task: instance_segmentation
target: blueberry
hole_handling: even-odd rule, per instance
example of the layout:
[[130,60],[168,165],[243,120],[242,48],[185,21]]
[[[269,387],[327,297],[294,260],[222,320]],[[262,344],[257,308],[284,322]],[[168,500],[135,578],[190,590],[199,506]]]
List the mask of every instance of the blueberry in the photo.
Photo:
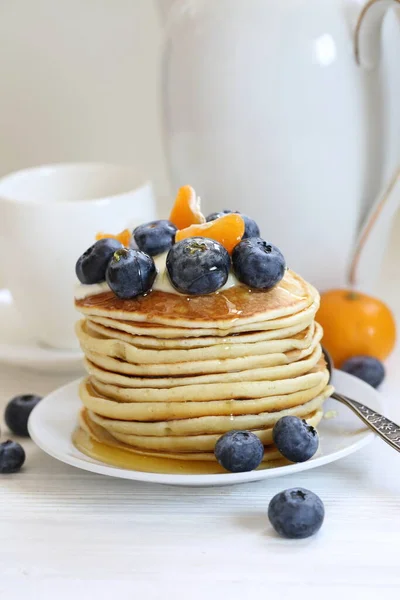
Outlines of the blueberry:
[[383,381],[385,377],[385,370],[383,364],[378,359],[368,356],[359,355],[361,356],[355,356],[349,359],[342,365],[341,370],[342,370],[359,378],[375,388],[377,388]]
[[264,446],[258,437],[253,433],[246,431],[230,431],[219,438],[216,444],[214,452],[216,459],[223,468],[231,472],[245,472],[255,470],[260,464],[264,454]]
[[34,394],[26,394],[17,396],[10,400],[6,407],[4,418],[7,426],[14,434],[22,436],[29,436],[28,427],[28,419],[34,407],[41,401],[42,397]]
[[108,264],[115,252],[119,249],[123,247],[119,241],[114,239],[105,238],[99,240],[94,244],[80,256],[76,264],[76,274],[79,280],[83,284],[92,284],[101,282],[105,280],[105,275]]
[[239,211],[234,211],[226,209],[226,210],[221,211],[217,212],[214,212],[210,214],[206,217],[206,222],[210,222],[219,218],[227,214],[236,213],[234,214],[239,214]]
[[0,444],[0,473],[3,474],[14,473],[20,470],[25,461],[25,451],[19,443],[9,440]]
[[273,497],[269,505],[268,512],[269,519],[276,532],[283,537],[295,539],[300,539],[309,537],[317,532],[320,528],[323,522],[325,512],[323,503],[317,495],[307,489],[301,488],[293,488],[281,492]]
[[148,255],[141,251],[132,249],[122,248],[115,252],[107,268],[106,275],[106,280],[109,286],[116,296],[123,299],[129,299],[148,292],[151,288],[157,274],[156,268],[153,259]]
[[133,232],[133,236],[139,249],[153,257],[168,250],[174,243],[177,229],[175,225],[169,221],[165,220],[157,220],[138,226]]
[[279,451],[285,458],[295,463],[304,462],[310,459],[317,451],[319,444],[319,437],[316,429],[303,420],[295,416],[284,416],[277,421],[273,429],[273,440]]
[[215,292],[226,283],[230,269],[230,258],[226,249],[219,242],[203,237],[192,237],[183,240],[172,246],[167,256],[166,265],[171,283],[180,292],[187,294],[203,295]]
[[261,289],[269,289],[276,285],[283,278],[286,266],[284,257],[278,248],[260,238],[249,238],[241,241],[233,250],[232,257],[233,269],[238,280],[252,288]]
[[215,220],[226,214],[235,213],[240,215],[244,221],[245,225],[245,231],[242,239],[254,237],[260,237],[260,230],[256,222],[252,219],[246,215],[244,215],[238,211],[224,210],[220,212],[214,212],[207,216],[206,220],[207,222]]

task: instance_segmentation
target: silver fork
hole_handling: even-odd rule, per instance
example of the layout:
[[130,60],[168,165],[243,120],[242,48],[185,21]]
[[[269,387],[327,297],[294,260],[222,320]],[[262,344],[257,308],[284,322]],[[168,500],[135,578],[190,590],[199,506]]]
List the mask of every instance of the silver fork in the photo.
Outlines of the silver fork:
[[[361,403],[336,392],[334,392],[331,397],[345,405],[349,408],[372,430],[394,449],[400,452],[400,426],[377,412]],[[333,361],[327,350],[323,347],[323,351],[331,378],[333,367]]]

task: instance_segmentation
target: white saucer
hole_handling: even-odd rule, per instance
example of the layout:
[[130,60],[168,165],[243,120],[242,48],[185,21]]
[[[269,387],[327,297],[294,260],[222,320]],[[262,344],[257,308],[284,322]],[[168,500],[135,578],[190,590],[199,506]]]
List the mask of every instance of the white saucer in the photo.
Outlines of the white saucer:
[[36,342],[28,337],[22,324],[19,316],[13,304],[12,297],[8,290],[2,289],[0,292],[0,363],[42,371],[47,371],[69,373],[77,373],[82,372],[83,368],[82,363],[82,353],[78,350],[58,350],[39,346]]
[[[40,448],[58,460],[81,469],[109,476],[140,481],[172,485],[197,486],[227,485],[267,479],[311,469],[337,460],[357,451],[371,441],[374,435],[352,412],[339,402],[329,399],[325,405],[325,413],[332,410],[336,411],[336,417],[328,420],[324,418],[318,428],[320,436],[320,448],[316,456],[307,462],[250,472],[203,475],[162,474],[134,471],[113,467],[90,458],[78,451],[71,442],[71,435],[77,423],[77,417],[81,404],[78,394],[79,381],[75,381],[53,392],[39,403],[32,413],[29,422],[29,430],[31,437]],[[360,380],[340,371],[335,371],[333,383],[338,391],[366,404],[379,412],[383,411],[381,396],[377,391]]]

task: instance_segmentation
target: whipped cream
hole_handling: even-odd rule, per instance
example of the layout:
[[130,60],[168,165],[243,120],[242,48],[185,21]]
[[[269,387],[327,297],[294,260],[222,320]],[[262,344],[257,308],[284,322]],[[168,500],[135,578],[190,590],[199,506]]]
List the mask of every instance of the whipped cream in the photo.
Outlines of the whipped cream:
[[104,282],[93,284],[84,284],[78,283],[75,285],[74,296],[76,300],[82,300],[88,297],[111,291],[109,286],[105,280]]
[[[161,291],[181,295],[171,284],[166,266],[166,259],[168,252],[153,257],[157,271],[157,275],[153,284],[152,289],[154,291]],[[111,291],[109,286],[106,281],[103,282],[89,285],[78,283],[75,287],[75,299],[80,300],[96,295]],[[219,289],[217,293],[226,290],[235,286],[240,285],[240,283],[231,270],[225,284]]]

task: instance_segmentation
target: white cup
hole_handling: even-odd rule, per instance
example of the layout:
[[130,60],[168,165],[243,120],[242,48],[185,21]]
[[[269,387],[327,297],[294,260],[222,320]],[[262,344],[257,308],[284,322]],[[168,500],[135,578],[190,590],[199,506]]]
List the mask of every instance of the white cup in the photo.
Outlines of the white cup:
[[95,240],[96,232],[118,233],[126,228],[131,229],[137,225],[155,219],[155,205],[151,184],[140,179],[136,171],[130,167],[102,164],[80,163],[48,165],[16,172],[0,179],[0,280],[2,285],[9,288],[24,325],[31,336],[40,343],[56,348],[76,348],[77,344],[74,333],[74,324],[77,318],[73,300],[76,281],[75,265],[78,258]]

